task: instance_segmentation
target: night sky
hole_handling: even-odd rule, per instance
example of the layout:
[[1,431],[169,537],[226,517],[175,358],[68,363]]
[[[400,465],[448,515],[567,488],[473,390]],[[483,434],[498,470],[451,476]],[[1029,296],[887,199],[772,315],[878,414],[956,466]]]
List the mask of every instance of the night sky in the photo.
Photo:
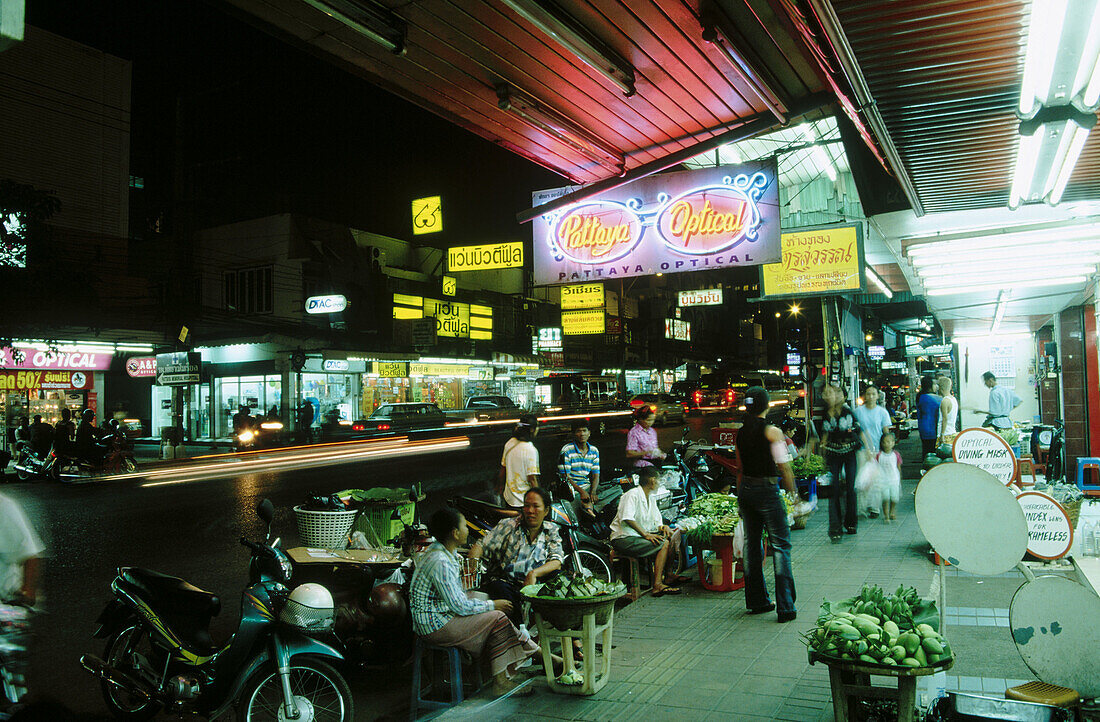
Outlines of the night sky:
[[135,198],[131,235],[141,235],[145,220],[164,215],[163,231],[174,232],[292,211],[411,241],[410,200],[435,194],[443,197],[444,232],[417,241],[443,246],[530,238],[530,227],[517,225],[513,214],[530,206],[530,191],[564,185],[568,181],[395,96],[346,71],[284,43],[245,22],[219,3],[172,0],[108,0],[78,4],[63,0],[27,0],[28,23],[133,61],[131,174],[145,178],[144,199]]

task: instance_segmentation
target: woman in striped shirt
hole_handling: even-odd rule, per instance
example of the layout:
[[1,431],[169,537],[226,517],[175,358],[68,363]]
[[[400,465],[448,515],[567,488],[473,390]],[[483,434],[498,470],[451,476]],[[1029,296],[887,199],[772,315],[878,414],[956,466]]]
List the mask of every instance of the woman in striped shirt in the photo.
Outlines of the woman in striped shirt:
[[[418,561],[411,583],[410,600],[414,631],[428,644],[438,646],[457,646],[476,656],[487,657],[494,679],[493,692],[498,695],[512,691],[516,685],[509,677],[516,672],[517,666],[537,651],[538,647],[527,634],[521,634],[506,616],[512,611],[512,603],[506,600],[484,601],[469,598],[462,584],[459,558],[455,550],[465,544],[468,536],[468,527],[462,515],[449,507],[433,513],[428,522],[428,530],[436,539]],[[515,693],[528,695],[532,689],[528,687]]]

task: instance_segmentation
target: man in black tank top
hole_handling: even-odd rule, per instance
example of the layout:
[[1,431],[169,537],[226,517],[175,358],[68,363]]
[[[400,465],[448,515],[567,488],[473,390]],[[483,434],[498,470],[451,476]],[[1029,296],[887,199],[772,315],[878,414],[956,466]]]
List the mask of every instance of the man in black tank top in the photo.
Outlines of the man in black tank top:
[[[746,413],[736,441],[742,472],[738,487],[739,508],[745,531],[744,561],[746,602],[750,614],[764,613],[777,609],[779,623],[796,619],[795,588],[791,564],[790,530],[776,477],[781,477],[784,489],[797,496],[797,491],[783,434],[779,429],[765,421],[770,399],[766,390],[760,387],[752,387],[745,392]],[[776,603],[770,602],[762,568],[763,556],[762,532],[765,527],[768,532],[774,563]]]

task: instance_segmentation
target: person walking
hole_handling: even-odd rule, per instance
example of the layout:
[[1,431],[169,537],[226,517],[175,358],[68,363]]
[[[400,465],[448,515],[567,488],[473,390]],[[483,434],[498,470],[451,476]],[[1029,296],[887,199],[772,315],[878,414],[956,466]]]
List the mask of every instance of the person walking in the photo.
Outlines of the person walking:
[[936,442],[937,447],[944,443],[944,436],[956,433],[959,405],[957,400],[952,393],[952,379],[947,376],[941,376],[938,380],[938,389],[941,399],[939,432]]
[[918,432],[922,443],[921,459],[922,463],[925,456],[935,451],[938,434],[938,429],[941,401],[941,397],[935,393],[936,388],[934,379],[930,376],[921,376],[921,389],[917,399],[918,421]]
[[504,505],[517,512],[523,510],[526,491],[540,486],[540,466],[539,453],[533,442],[538,433],[539,428],[537,418],[532,415],[524,415],[515,429],[512,436],[505,445],[501,461],[501,467],[503,484],[502,495]]
[[825,410],[821,425],[820,441],[825,459],[832,478],[830,489],[829,511],[830,515],[829,536],[832,543],[840,543],[843,533],[857,534],[857,504],[854,484],[856,476],[857,452],[863,442],[859,423],[849,406],[844,403],[844,392],[836,385],[828,385],[823,392]]
[[989,394],[988,410],[974,410],[979,414],[986,414],[987,418],[983,423],[983,427],[992,427],[1000,429],[1012,428],[1010,413],[1022,403],[1022,399],[1007,387],[999,386],[995,375],[987,370],[982,376],[984,384],[990,389]]
[[[862,431],[861,437],[863,444],[858,462],[861,467],[868,464],[872,463],[879,452],[879,445],[883,434],[888,433],[892,424],[889,412],[882,406],[878,405],[879,397],[879,388],[869,384],[862,394],[863,404],[857,405],[853,411]],[[873,518],[878,515],[878,500],[876,494],[868,494],[863,506],[869,517]]]
[[[749,614],[765,613],[777,609],[778,622],[787,622],[796,619],[796,596],[792,570],[790,533],[785,510],[776,481],[779,476],[785,492],[797,496],[797,489],[790,466],[791,458],[782,431],[765,420],[769,405],[769,394],[761,387],[751,387],[745,393],[746,413],[736,439],[737,452],[742,465],[737,494],[745,532],[744,553],[746,603]],[[762,532],[766,528],[772,552],[775,583],[775,603],[770,602],[763,572],[763,553]]]

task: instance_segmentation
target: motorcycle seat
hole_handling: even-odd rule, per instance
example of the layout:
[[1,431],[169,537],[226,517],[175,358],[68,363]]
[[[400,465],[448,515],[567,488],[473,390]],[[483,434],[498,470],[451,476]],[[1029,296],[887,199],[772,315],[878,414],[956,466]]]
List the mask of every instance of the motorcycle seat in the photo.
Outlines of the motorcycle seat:
[[220,611],[221,603],[218,596],[197,587],[180,578],[141,568],[125,567],[119,569],[119,577],[134,589],[155,611],[178,616],[204,617],[209,618],[217,615]]

